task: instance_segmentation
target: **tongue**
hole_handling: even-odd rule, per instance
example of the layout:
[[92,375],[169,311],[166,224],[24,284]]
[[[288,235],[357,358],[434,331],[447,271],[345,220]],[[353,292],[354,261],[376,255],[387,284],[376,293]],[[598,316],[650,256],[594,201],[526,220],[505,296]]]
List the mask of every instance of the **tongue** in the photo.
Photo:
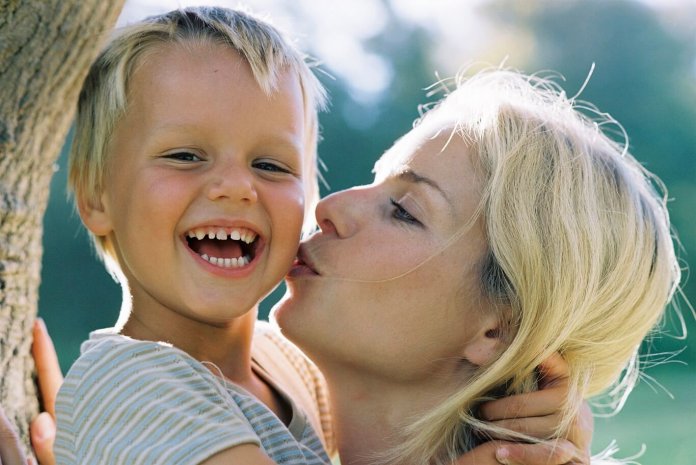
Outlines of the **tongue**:
[[198,246],[196,252],[201,255],[205,254],[210,257],[225,258],[237,258],[242,257],[243,253],[239,241],[229,240],[224,241],[211,239],[204,239],[199,241],[198,242]]

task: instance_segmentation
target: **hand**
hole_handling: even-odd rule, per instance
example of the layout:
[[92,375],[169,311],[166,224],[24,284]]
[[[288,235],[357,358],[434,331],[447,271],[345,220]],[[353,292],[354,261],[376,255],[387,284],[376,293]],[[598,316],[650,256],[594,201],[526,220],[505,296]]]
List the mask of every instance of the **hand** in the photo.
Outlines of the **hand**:
[[54,465],[53,445],[56,433],[55,412],[55,402],[58,390],[63,381],[63,377],[60,369],[56,352],[43,320],[37,319],[34,324],[32,353],[37,370],[40,394],[46,411],[39,414],[32,422],[30,428],[31,441],[35,454],[41,465]]
[[[499,399],[483,404],[480,411],[482,418],[502,427],[542,439],[553,438],[556,434],[556,429],[561,420],[563,407],[569,393],[567,364],[559,354],[554,354],[537,367],[540,375],[539,390],[532,392]],[[564,437],[550,440],[540,444],[524,444],[495,441],[484,445],[490,458],[492,449],[499,450],[497,463],[521,465],[590,464],[590,447],[593,429],[593,418],[587,402],[583,402]],[[506,449],[507,457],[503,460],[502,449]]]
[[562,465],[589,464],[589,458],[585,459],[577,456],[578,449],[569,440],[559,439],[537,444],[524,444],[495,440],[487,442],[462,455],[453,465]]

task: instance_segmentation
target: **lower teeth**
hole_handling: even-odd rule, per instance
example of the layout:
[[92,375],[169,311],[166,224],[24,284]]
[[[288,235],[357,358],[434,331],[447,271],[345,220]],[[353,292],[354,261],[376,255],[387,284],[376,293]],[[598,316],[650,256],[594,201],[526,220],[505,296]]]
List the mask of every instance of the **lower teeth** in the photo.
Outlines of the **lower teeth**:
[[206,254],[200,255],[203,259],[216,266],[224,268],[237,268],[242,267],[247,265],[251,260],[249,256],[245,256],[237,258],[226,258],[210,257]]

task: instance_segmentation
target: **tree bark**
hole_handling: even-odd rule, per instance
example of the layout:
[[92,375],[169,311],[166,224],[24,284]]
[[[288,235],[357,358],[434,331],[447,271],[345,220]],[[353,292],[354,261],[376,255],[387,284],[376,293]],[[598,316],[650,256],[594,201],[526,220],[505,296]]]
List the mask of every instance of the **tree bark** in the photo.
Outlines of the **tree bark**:
[[79,90],[90,64],[98,52],[106,32],[114,26],[124,0],[0,0],[0,402],[8,417],[13,420],[24,442],[28,444],[28,423],[38,409],[35,386],[32,378],[33,364],[30,355],[32,322],[36,316],[42,252],[42,220],[47,204],[51,176],[55,170],[55,163],[70,126]]

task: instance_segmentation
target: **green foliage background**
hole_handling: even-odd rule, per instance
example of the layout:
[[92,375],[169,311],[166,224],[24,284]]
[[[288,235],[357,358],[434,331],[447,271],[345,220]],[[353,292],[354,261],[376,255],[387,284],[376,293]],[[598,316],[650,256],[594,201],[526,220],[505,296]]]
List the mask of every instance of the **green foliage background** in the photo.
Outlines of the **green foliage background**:
[[[571,96],[580,89],[593,62],[597,68],[582,96],[619,120],[629,134],[632,153],[664,181],[670,192],[673,222],[683,245],[681,252],[685,269],[696,269],[696,62],[696,36],[671,27],[669,22],[638,2],[625,0],[491,1],[484,6],[486,17],[502,32],[479,56],[453,57],[448,72],[455,73],[459,66],[482,58],[497,65],[508,54],[508,64],[529,72],[554,69],[566,77],[563,86]],[[343,80],[323,78],[331,94],[331,109],[321,117],[323,136],[319,151],[329,170],[324,174],[332,191],[371,181],[372,163],[394,140],[408,130],[417,114],[417,104],[427,101],[425,88],[435,80],[433,71],[443,67],[434,60],[436,44],[432,32],[401,19],[382,0],[390,15],[382,33],[369,39],[364,46],[387,61],[395,78],[378,100],[367,104],[354,99]],[[86,338],[89,331],[115,323],[120,301],[120,290],[93,257],[88,240],[65,195],[66,158],[63,152],[52,186],[52,195],[45,222],[43,282],[40,296],[40,312],[54,337],[64,372],[78,355],[80,342]],[[652,353],[682,350],[675,362],[646,371],[675,396],[673,400],[648,377],[641,383],[621,414],[608,420],[598,420],[594,444],[598,451],[616,438],[624,456],[638,452],[644,442],[648,450],[639,461],[645,465],[687,465],[696,463],[696,370],[696,346],[674,337],[683,333],[676,312],[671,312],[664,325],[665,335],[656,338],[645,348]],[[691,309],[682,305],[682,314],[693,339],[696,326]],[[696,281],[686,280],[683,291],[691,302],[696,302]],[[271,302],[281,294],[279,289],[263,305],[261,314],[266,315]]]

